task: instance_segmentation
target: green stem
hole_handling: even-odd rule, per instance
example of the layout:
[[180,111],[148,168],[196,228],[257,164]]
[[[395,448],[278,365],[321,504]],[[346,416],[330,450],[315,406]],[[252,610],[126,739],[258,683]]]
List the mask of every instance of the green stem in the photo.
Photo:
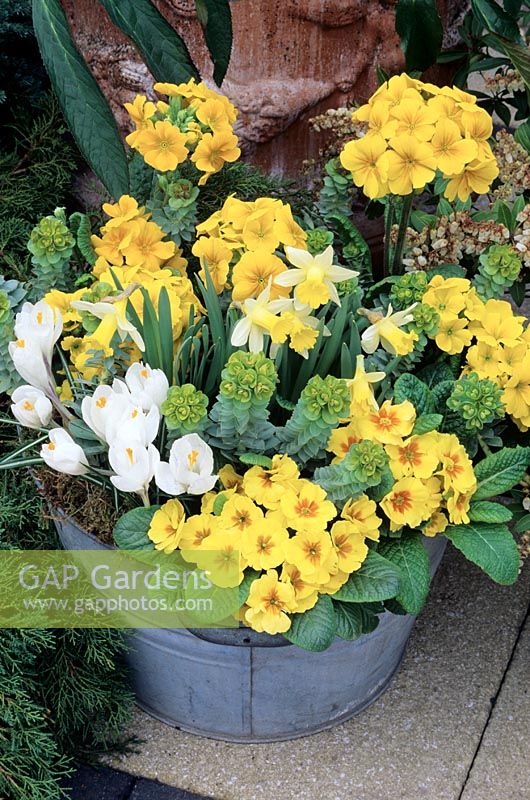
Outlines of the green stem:
[[19,456],[24,452],[43,443],[48,439],[47,435],[40,437],[36,440],[32,441],[13,452],[9,454],[5,457],[0,460],[0,464],[6,464]]
[[390,273],[392,248],[391,243],[391,234],[394,221],[394,202],[392,196],[388,194],[385,209],[384,255],[383,277],[387,277]]
[[29,458],[27,459],[23,459],[19,461],[11,462],[4,462],[0,463],[0,470],[5,470],[34,465],[35,464],[43,464],[44,462],[42,458]]
[[482,436],[478,435],[478,441],[485,455],[488,456],[492,455],[492,451],[484,440]]
[[393,275],[401,275],[403,271],[402,259],[407,230],[412,209],[413,197],[413,192],[403,198],[401,213],[395,249],[393,254],[392,267],[391,271]]

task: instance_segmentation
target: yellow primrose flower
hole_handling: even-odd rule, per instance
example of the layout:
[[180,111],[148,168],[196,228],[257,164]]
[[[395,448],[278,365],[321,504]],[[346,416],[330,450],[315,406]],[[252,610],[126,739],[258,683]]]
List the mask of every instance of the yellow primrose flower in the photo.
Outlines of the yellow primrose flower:
[[530,353],[517,366],[512,375],[506,382],[502,396],[502,401],[508,414],[519,420],[524,419],[530,414]]
[[125,223],[118,226],[111,227],[104,231],[103,236],[99,237],[95,234],[91,236],[91,243],[97,255],[105,259],[105,261],[112,265],[118,266],[122,265],[124,260],[123,249],[129,246],[135,231],[134,226],[130,223]]
[[498,346],[494,347],[484,342],[478,342],[477,344],[469,348],[466,355],[467,365],[478,375],[480,379],[488,379],[496,382],[499,376],[503,371],[501,364],[502,352],[502,348]]
[[213,134],[208,133],[203,136],[191,157],[191,159],[199,171],[206,173],[199,180],[199,185],[204,185],[210,175],[222,169],[223,165],[227,162],[231,163],[237,161],[241,154],[241,150],[238,146],[238,140],[236,135],[232,133],[231,128],[224,128]]
[[340,461],[347,455],[351,446],[361,441],[362,438],[359,433],[357,421],[351,421],[348,425],[335,428],[331,433],[327,446],[327,450],[335,455],[333,463]]
[[[497,382],[499,382],[499,376],[505,377],[512,377],[518,371],[520,366],[527,356],[528,350],[528,345],[524,341],[512,347],[500,346],[495,350],[499,361],[498,362]],[[479,346],[488,347],[488,345],[484,345],[480,342]]]
[[419,339],[415,332],[405,332],[399,329],[413,320],[411,312],[417,304],[415,303],[403,311],[393,312],[392,304],[389,304],[386,315],[365,309],[358,310],[372,323],[361,335],[361,348],[368,354],[374,353],[381,344],[385,350],[393,355],[406,355],[414,349],[414,344]]
[[427,183],[433,180],[436,168],[436,160],[432,146],[426,142],[421,141],[409,134],[404,133],[390,140],[392,150],[388,151],[384,157],[388,174],[388,182],[391,193],[402,195],[408,195],[415,189],[423,189]]
[[378,88],[371,99],[370,104],[382,101],[387,103],[391,108],[397,105],[405,99],[411,99],[422,105],[423,99],[417,89],[417,85],[414,80],[404,73],[400,75],[396,75],[392,77]]
[[438,121],[431,143],[438,169],[447,174],[454,174],[462,171],[465,165],[477,157],[477,145],[473,140],[462,138],[459,127],[455,122],[446,119]]
[[154,544],[156,550],[160,550],[168,554],[179,548],[185,522],[185,513],[184,508],[178,500],[174,499],[168,501],[158,510],[153,515],[148,532],[148,537]]
[[452,490],[461,493],[466,493],[474,491],[476,487],[476,480],[471,461],[465,449],[454,434],[438,434],[438,454],[441,465],[439,474],[442,478],[445,492]]
[[204,125],[208,127],[215,133],[230,128],[230,122],[228,118],[224,104],[218,98],[210,98],[200,105],[197,109],[196,114],[196,118]]
[[437,275],[430,280],[427,290],[422,297],[422,303],[426,304],[432,307],[443,317],[446,315],[457,315],[466,307],[467,293],[471,285],[468,279],[454,278],[445,279],[441,276]]
[[154,103],[147,100],[146,95],[137,95],[132,103],[125,103],[124,106],[135,125],[135,131],[126,136],[126,142],[133,148],[138,137],[139,131],[144,130],[152,124],[150,120],[156,112],[156,107]]
[[476,320],[481,318],[485,308],[485,304],[479,296],[474,288],[471,288],[467,293],[465,299],[464,315],[470,320]]
[[331,300],[339,306],[341,305],[339,296],[334,284],[357,277],[360,273],[333,264],[333,248],[329,245],[322,253],[312,256],[308,251],[289,247],[284,248],[289,262],[295,267],[282,273],[275,278],[275,284],[284,287],[295,286],[295,301],[299,304],[315,309]]
[[63,292],[57,289],[53,289],[46,293],[43,299],[50,307],[61,314],[63,325],[63,330],[68,331],[80,324],[81,318],[78,311],[71,306],[72,301],[78,300],[87,290],[82,288],[72,293]]
[[109,203],[103,203],[102,209],[110,218],[106,223],[104,227],[105,231],[110,230],[111,228],[120,226],[125,223],[142,216],[145,212],[144,207],[139,207],[136,199],[129,195],[122,195],[117,202],[113,204]]
[[472,333],[468,327],[468,323],[467,319],[446,314],[440,320],[435,340],[438,347],[451,355],[461,353],[465,347],[469,345],[472,339]]
[[187,159],[188,153],[186,146],[187,136],[166,120],[155,122],[153,126],[139,131],[133,145],[140,153],[146,162],[156,170],[161,172],[174,171],[176,167]]
[[284,563],[282,568],[281,577],[281,581],[293,587],[295,594],[296,607],[295,609],[296,613],[302,613],[314,607],[318,599],[318,591],[313,585],[303,580],[299,569],[292,564]]
[[433,136],[435,129],[434,124],[437,119],[436,111],[426,104],[420,104],[414,99],[404,99],[391,109],[391,116],[398,121],[396,135],[407,134],[423,142],[429,142]]
[[231,344],[235,347],[241,347],[248,343],[249,351],[255,353],[264,352],[264,337],[271,334],[277,322],[276,315],[290,307],[291,301],[287,299],[281,299],[270,301],[270,287],[269,285],[255,298],[248,298],[242,302],[237,302],[233,304],[243,312],[244,317],[238,321],[234,327],[231,338]]
[[328,581],[318,586],[318,592],[321,594],[325,594],[334,595],[347,581],[350,574],[346,572],[342,572],[341,570],[337,570],[334,574],[331,575]]
[[296,488],[299,475],[299,470],[295,462],[287,455],[275,454],[272,459],[272,466],[268,469],[258,466],[253,467],[247,471],[243,477],[243,488],[248,497],[268,509],[278,509],[280,505],[280,499],[286,488]]
[[288,562],[294,564],[299,570],[303,580],[319,585],[327,583],[332,575],[336,573],[338,568],[338,557],[330,535],[325,530],[315,530],[311,531],[299,531],[293,538],[289,539],[286,545],[286,558]]
[[369,135],[373,134],[377,134],[388,140],[396,135],[398,121],[391,118],[390,113],[391,105],[382,101],[364,105],[351,114],[353,120],[365,121],[368,123]]
[[219,239],[211,237],[202,236],[197,239],[192,248],[192,252],[199,260],[201,264],[201,269],[198,275],[206,286],[206,279],[205,270],[207,268],[212,279],[216,293],[220,294],[223,290],[228,277],[229,268],[229,264],[232,257],[232,251]]
[[442,121],[448,120],[456,123],[461,131],[461,121],[462,109],[459,107],[454,99],[444,95],[439,94],[427,100],[427,106],[436,113],[437,125]]
[[343,519],[334,523],[331,529],[331,536],[333,544],[338,560],[338,566],[339,570],[346,573],[350,573],[359,569],[364,561],[368,553],[368,548],[364,541],[364,537],[357,527],[348,520]]
[[396,445],[386,445],[385,449],[390,459],[390,468],[394,477],[398,479],[411,475],[424,479],[431,477],[437,468],[439,461],[437,450],[438,435],[435,431],[426,434],[413,436]]
[[149,270],[158,270],[161,264],[175,254],[176,247],[173,241],[162,241],[167,235],[156,223],[140,219],[133,223],[132,236],[121,247],[127,265],[138,267]]
[[244,580],[244,569],[248,566],[246,561],[240,552],[241,544],[241,537],[238,532],[220,529],[211,533],[200,547],[186,552],[186,560],[192,560],[199,568],[207,571],[210,579],[215,585],[223,588],[236,587]]
[[289,293],[289,289],[276,285],[273,280],[288,268],[278,257],[263,249],[253,251],[244,253],[234,268],[232,274],[232,281],[233,285],[232,296],[233,300],[239,301],[252,297],[257,297],[268,285],[271,280],[271,287],[270,296],[273,300],[279,297],[286,297]]
[[450,522],[453,524],[469,524],[470,520],[468,512],[470,508],[470,500],[474,491],[467,493],[461,493],[453,491],[449,491],[445,500]]
[[236,489],[237,492],[243,487],[243,476],[238,474],[232,465],[228,464],[219,469],[219,479],[222,485],[226,489]]
[[340,155],[340,162],[345,169],[351,172],[353,180],[356,186],[363,187],[364,194],[371,199],[383,197],[388,193],[386,159],[387,144],[383,136],[377,133],[365,135],[360,139],[347,142]]
[[288,614],[295,612],[297,605],[294,587],[290,584],[279,580],[276,570],[271,569],[264,575],[252,582],[247,603],[248,608],[245,614],[245,622],[254,630],[271,634],[285,633],[291,627],[291,621]]
[[423,481],[418,478],[410,476],[397,480],[392,489],[383,499],[380,504],[381,507],[390,521],[391,530],[397,530],[405,525],[415,529],[420,523],[430,518],[435,511],[440,507],[441,496],[438,492],[434,492]]
[[263,511],[249,498],[239,494],[234,494],[225,503],[219,518],[221,526],[229,531],[236,531],[242,533],[246,533],[250,531],[252,527],[264,519]]
[[488,300],[479,320],[470,321],[469,329],[479,342],[484,342],[494,347],[500,344],[510,347],[516,346],[523,332],[522,322],[525,317],[515,316],[509,303],[505,301],[495,300]]
[[416,417],[416,412],[412,403],[406,400],[398,404],[393,405],[390,400],[386,400],[379,409],[373,411],[358,421],[358,427],[362,438],[383,444],[392,444],[399,445],[402,439],[411,433]]
[[275,231],[281,243],[285,246],[289,246],[297,248],[304,249],[307,238],[307,234],[296,222],[293,217],[291,208],[289,204],[283,204],[277,208],[275,214]]
[[428,522],[422,528],[422,534],[428,537],[433,537],[438,534],[444,532],[448,524],[448,520],[442,512],[436,511]]
[[356,370],[353,378],[347,381],[351,394],[350,414],[352,417],[360,412],[362,413],[371,409],[377,409],[378,405],[375,399],[373,384],[380,382],[386,377],[385,373],[381,371],[366,372],[364,365],[364,356],[360,353],[356,358]]
[[[326,527],[327,523],[336,515],[336,509],[332,502],[326,499],[326,492],[318,485],[304,479],[299,481],[296,491],[291,488],[286,489],[280,500],[280,509],[288,521],[288,526],[297,531],[319,531]],[[297,563],[294,559],[289,559],[293,563]]]
[[354,500],[349,500],[344,506],[341,513],[342,518],[349,521],[355,525],[363,536],[373,541],[378,541],[380,534],[379,529],[383,521],[376,515],[377,506],[375,502],[364,494]]
[[289,534],[285,528],[272,526],[264,520],[259,523],[254,523],[241,539],[241,552],[250,567],[257,570],[266,570],[284,563],[286,546],[289,540]]
[[219,531],[219,522],[217,517],[210,513],[202,513],[200,514],[191,516],[186,519],[182,531],[179,545],[181,550],[194,550],[202,546],[208,537]]
[[493,121],[491,115],[482,108],[476,107],[473,111],[466,110],[461,113],[461,123],[466,137],[475,143],[477,147],[477,159],[482,160],[487,160],[492,158],[492,152],[488,140],[493,136]]
[[456,197],[464,202],[474,192],[478,194],[486,194],[489,190],[493,181],[499,175],[499,169],[495,157],[486,160],[482,159],[477,159],[466,165],[461,173],[457,174],[443,174],[450,179],[444,192],[444,196],[451,201],[454,201]]
[[263,207],[255,210],[249,215],[245,222],[242,232],[242,240],[245,246],[250,250],[266,250],[271,253],[277,249],[280,243],[278,232],[275,222],[275,212],[273,208]]

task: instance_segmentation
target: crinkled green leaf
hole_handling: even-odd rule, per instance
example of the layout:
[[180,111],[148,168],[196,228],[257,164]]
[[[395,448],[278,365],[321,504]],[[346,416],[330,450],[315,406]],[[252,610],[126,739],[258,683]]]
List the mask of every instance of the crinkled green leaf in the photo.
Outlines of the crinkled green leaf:
[[475,522],[498,523],[505,523],[510,521],[513,516],[512,512],[505,506],[498,503],[491,502],[484,500],[485,501],[472,502],[470,507],[469,514],[470,519]]
[[477,480],[477,488],[473,496],[474,501],[485,499],[497,495],[503,494],[517,484],[524,476],[530,463],[530,448],[518,446],[514,448],[505,448],[496,453],[490,455],[477,464],[474,469]]
[[352,573],[345,584],[333,595],[334,599],[346,602],[361,603],[385,600],[396,596],[400,589],[400,582],[401,574],[399,569],[393,564],[374,550],[370,550],[360,569]]
[[397,379],[394,386],[394,395],[393,399],[394,403],[400,403],[404,401],[409,400],[414,406],[418,415],[425,414],[431,414],[434,410],[434,403],[431,392],[426,384],[418,378],[410,373],[406,373]]
[[517,580],[519,569],[519,556],[515,540],[506,525],[471,522],[466,525],[454,525],[446,527],[444,534],[464,555],[468,559],[481,568],[488,576],[501,585],[511,585]]
[[284,635],[289,641],[303,649],[315,652],[320,652],[327,649],[334,641],[336,634],[336,624],[333,603],[329,595],[320,595],[316,604],[313,608],[303,613],[295,614],[291,617],[292,623],[290,628]]
[[417,614],[421,611],[427,598],[430,584],[430,571],[429,558],[419,533],[411,532],[403,534],[399,539],[386,540],[380,543],[378,552],[396,566],[400,571],[401,576],[399,592],[395,598],[408,613]]
[[120,549],[129,550],[154,550],[154,545],[147,535],[153,516],[160,506],[153,506],[149,507],[139,507],[125,513],[117,522],[112,533],[116,544]]
[[416,420],[412,432],[415,435],[420,435],[438,429],[443,420],[443,416],[441,414],[432,413],[428,414],[421,414]]

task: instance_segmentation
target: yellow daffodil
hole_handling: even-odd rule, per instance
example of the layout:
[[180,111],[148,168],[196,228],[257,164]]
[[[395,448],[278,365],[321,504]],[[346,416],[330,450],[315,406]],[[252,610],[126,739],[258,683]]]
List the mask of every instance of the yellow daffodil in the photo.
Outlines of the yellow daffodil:
[[383,197],[388,191],[386,158],[387,142],[378,132],[364,136],[360,139],[347,142],[340,155],[341,164],[347,170],[351,172],[353,180],[356,186],[363,187],[364,194],[371,199]]
[[244,317],[237,322],[232,332],[231,343],[234,347],[241,347],[248,343],[249,351],[256,353],[263,352],[264,346],[264,337],[270,334],[276,322],[276,315],[290,306],[291,301],[285,299],[270,301],[270,287],[268,286],[255,298],[249,298],[241,303],[233,304],[243,311]]
[[432,491],[430,487],[420,479],[412,476],[397,480],[392,489],[383,499],[380,504],[381,507],[390,521],[391,530],[397,530],[405,525],[414,528],[418,527],[422,521],[428,520],[439,507],[441,500],[441,494]]
[[295,299],[298,305],[306,305],[313,309],[315,309],[331,300],[340,306],[340,299],[334,284],[357,277],[359,273],[333,264],[333,248],[329,245],[322,253],[313,256],[307,251],[289,247],[285,248],[288,260],[295,267],[275,277],[275,282],[278,286],[287,287],[295,286]]
[[284,563],[286,546],[289,540],[289,535],[285,528],[271,526],[264,520],[259,523],[254,523],[241,539],[241,553],[251,568],[258,570],[266,570]]
[[282,568],[281,577],[281,581],[289,585],[294,589],[296,605],[295,609],[296,613],[302,613],[314,607],[318,599],[318,592],[315,586],[303,580],[299,568],[291,564],[284,563]]
[[468,327],[468,323],[467,319],[447,314],[440,320],[435,340],[438,347],[451,355],[461,353],[465,347],[469,345],[472,339],[472,333]]
[[318,584],[326,583],[332,575],[336,573],[338,568],[338,557],[331,538],[330,534],[323,530],[315,530],[311,531],[301,530],[286,543],[286,557],[288,562],[293,564],[299,569],[302,579],[311,583]]
[[342,519],[333,524],[331,530],[331,535],[333,546],[338,558],[338,566],[339,570],[346,573],[350,573],[359,569],[364,561],[368,553],[368,548],[364,541],[364,536],[354,524],[348,520]]
[[177,499],[167,501],[153,516],[148,531],[148,537],[154,544],[156,550],[160,550],[168,554],[174,551],[180,546],[185,520],[185,512],[181,503]]
[[366,372],[364,365],[364,356],[360,353],[356,358],[356,370],[353,378],[347,381],[351,394],[351,398],[350,415],[353,416],[367,410],[377,409],[378,405],[374,396],[374,389],[373,385],[383,380],[386,376],[383,371]]
[[488,192],[493,181],[499,175],[499,169],[495,158],[488,159],[477,159],[465,165],[463,171],[458,174],[449,174],[444,176],[450,178],[449,182],[444,192],[444,196],[452,202],[456,197],[464,202],[472,193],[483,194]]
[[295,488],[299,475],[299,470],[296,464],[288,455],[273,455],[271,467],[267,469],[259,466],[255,466],[248,470],[243,477],[243,487],[246,494],[253,500],[268,509],[277,509],[280,505],[280,499],[286,488]]
[[202,236],[197,239],[192,248],[192,253],[200,260],[201,266],[199,276],[206,286],[206,279],[205,270],[207,269],[212,279],[215,290],[219,295],[222,292],[227,281],[229,269],[229,264],[232,257],[232,251],[219,239],[211,237]]
[[395,478],[399,479],[410,475],[424,479],[431,477],[437,468],[439,461],[437,450],[438,433],[434,432],[413,436],[396,445],[386,445],[385,449],[390,459],[390,468]]
[[284,633],[291,627],[291,621],[288,615],[296,610],[297,605],[295,591],[291,584],[279,580],[276,570],[271,569],[264,575],[252,582],[247,603],[248,608],[245,614],[245,622],[256,631],[272,634]]
[[341,513],[342,518],[349,521],[355,525],[363,536],[373,541],[378,541],[380,534],[379,530],[382,523],[381,518],[376,515],[377,506],[375,502],[363,494],[358,498],[354,500],[349,500],[344,506]]
[[426,142],[420,140],[409,134],[404,133],[390,140],[390,145],[392,149],[388,151],[384,157],[388,174],[388,183],[392,193],[400,195],[408,195],[415,189],[423,189],[427,183],[433,180],[436,168],[436,160],[432,146]]
[[243,254],[233,270],[232,275],[233,288],[232,293],[233,300],[240,301],[251,297],[256,298],[271,282],[270,291],[270,296],[272,300],[289,295],[289,290],[274,283],[275,278],[287,269],[284,263],[276,256],[272,254],[267,250],[256,250]]
[[60,313],[63,323],[63,329],[67,331],[71,330],[77,326],[81,320],[79,313],[71,304],[74,301],[80,299],[86,290],[83,288],[71,293],[64,292],[57,289],[53,289],[46,294],[43,299],[51,308]]
[[113,337],[116,332],[122,342],[129,336],[143,353],[145,347],[144,342],[139,332],[126,317],[126,307],[127,301],[123,300],[115,303],[105,302],[94,303],[79,300],[72,302],[72,306],[79,311],[87,311],[101,321],[91,338],[104,349],[108,348]]
[[394,405],[387,399],[378,410],[373,411],[358,421],[358,426],[362,438],[383,444],[392,444],[399,445],[402,439],[411,433],[416,417],[416,412],[412,403],[407,400]]
[[458,125],[454,122],[446,119],[438,121],[431,142],[438,169],[447,174],[454,174],[463,170],[465,165],[476,158],[478,149],[474,140],[462,138]]
[[[297,531],[319,531],[326,527],[327,523],[336,515],[336,509],[332,502],[326,499],[326,492],[319,486],[307,480],[300,480],[296,491],[291,488],[286,489],[280,500],[280,509],[288,521],[288,526]],[[294,559],[289,559],[293,563],[297,563]]]
[[173,171],[187,159],[188,151],[186,144],[187,136],[165,119],[154,123],[153,127],[148,127],[139,131],[133,145],[140,153],[146,162],[156,170],[162,172]]
[[364,309],[359,310],[372,323],[363,333],[361,337],[361,346],[366,353],[371,354],[375,352],[380,345],[393,355],[405,355],[411,352],[418,338],[416,332],[403,332],[401,327],[411,322],[413,318],[411,312],[417,304],[415,303],[408,308],[394,313],[391,303],[389,304],[386,315]]
[[[284,343],[289,337],[289,347],[304,358],[308,358],[309,352],[313,347],[318,339],[321,322],[311,314],[312,309],[308,306],[297,306],[291,300],[291,305],[281,313],[271,329],[271,336],[273,344],[271,348],[271,357],[275,356],[278,345]],[[325,325],[323,331],[324,337],[330,334]]]

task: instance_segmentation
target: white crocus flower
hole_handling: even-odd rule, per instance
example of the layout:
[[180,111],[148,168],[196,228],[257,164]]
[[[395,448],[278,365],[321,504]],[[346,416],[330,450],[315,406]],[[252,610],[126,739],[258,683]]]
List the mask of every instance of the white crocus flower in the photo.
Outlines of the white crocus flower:
[[129,396],[123,396],[115,391],[114,387],[106,385],[99,385],[92,395],[83,398],[81,406],[82,417],[86,425],[103,441],[107,441],[107,427],[116,430],[118,420],[127,410],[132,409],[132,403]]
[[61,428],[54,428],[49,433],[49,443],[43,445],[41,449],[40,454],[46,464],[51,468],[59,472],[71,475],[82,475],[86,473],[89,465],[85,454],[83,450],[73,439],[67,431]]
[[50,392],[50,386],[54,390],[49,364],[45,359],[42,353],[32,340],[27,337],[23,337],[9,343],[8,348],[9,354],[18,373],[27,383],[44,391]]
[[370,311],[364,309],[360,311],[373,323],[362,333],[361,340],[362,349],[368,354],[373,354],[381,342],[384,349],[394,355],[403,355],[410,351],[411,347],[407,343],[407,339],[412,336],[398,329],[414,320],[412,311],[419,304],[415,303],[406,309],[394,313],[391,303],[389,304],[386,315]]
[[127,319],[125,314],[126,304],[124,301],[114,303],[106,302],[99,302],[93,303],[86,301],[72,301],[71,306],[79,311],[85,311],[103,321],[93,334],[96,339],[106,344],[111,340],[115,332],[117,332],[122,343],[129,336],[139,349],[143,352],[145,348],[144,342],[139,332],[131,322]]
[[16,388],[12,394],[12,400],[11,411],[13,415],[21,425],[28,428],[37,429],[48,426],[52,417],[53,407],[51,402],[46,396],[42,390],[29,385],[24,385]]
[[148,412],[144,412],[140,405],[127,404],[122,410],[121,415],[117,413],[109,416],[106,428],[106,440],[111,446],[117,438],[126,441],[133,441],[141,444],[145,447],[153,442],[158,433],[160,422],[160,411],[156,405],[152,405]]
[[149,411],[153,404],[159,408],[166,399],[169,387],[169,382],[164,372],[160,369],[153,369],[147,364],[140,362],[136,362],[130,366],[125,375],[125,383],[134,401],[142,406],[145,411]]
[[285,250],[288,260],[296,268],[287,270],[275,276],[274,283],[279,286],[288,287],[295,286],[295,299],[297,306],[307,305],[315,309],[331,300],[340,306],[340,299],[334,284],[357,277],[359,272],[341,267],[333,264],[333,249],[330,244],[322,253],[313,256],[308,251],[287,246]]
[[237,322],[232,333],[231,344],[235,347],[241,347],[248,343],[249,351],[255,353],[263,352],[265,335],[270,334],[272,328],[277,321],[276,315],[289,308],[291,304],[290,299],[281,299],[270,302],[270,281],[268,286],[260,293],[256,299],[249,298],[244,301],[234,303],[234,306],[241,309],[245,316]]
[[16,315],[14,328],[17,339],[25,339],[31,342],[32,348],[38,348],[47,362],[51,364],[53,349],[62,332],[62,319],[61,314],[50,306],[44,301],[40,301],[36,304],[24,303],[20,312]]
[[145,504],[149,504],[148,493],[149,486],[153,478],[161,456],[155,446],[151,444],[147,447],[138,442],[116,439],[109,449],[108,457],[110,465],[115,473],[110,479],[114,486],[120,491],[140,494]]
[[169,463],[161,461],[156,471],[155,480],[158,487],[167,494],[171,496],[187,493],[196,495],[203,494],[211,490],[217,481],[218,476],[213,474],[214,463],[212,449],[196,434],[188,434],[176,440],[170,449]]

